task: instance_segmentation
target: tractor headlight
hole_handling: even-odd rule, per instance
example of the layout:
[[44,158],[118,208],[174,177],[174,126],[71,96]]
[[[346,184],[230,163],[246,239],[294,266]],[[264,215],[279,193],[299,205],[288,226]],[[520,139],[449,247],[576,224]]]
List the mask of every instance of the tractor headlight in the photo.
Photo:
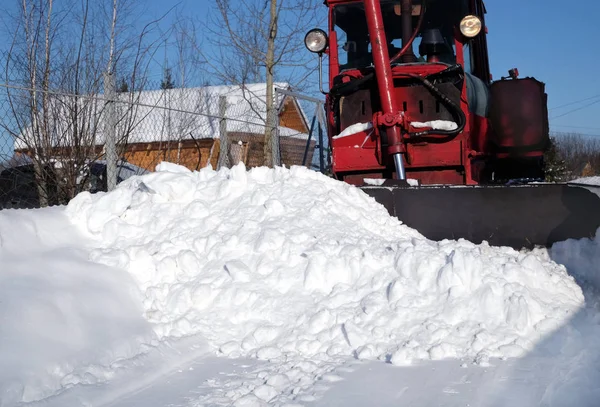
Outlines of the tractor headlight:
[[460,30],[463,35],[469,38],[472,38],[478,35],[481,31],[482,27],[482,23],[480,19],[476,16],[472,15],[468,15],[462,19],[460,23]]
[[327,34],[322,30],[317,28],[309,31],[306,35],[304,40],[306,48],[310,51],[314,53],[322,53],[327,47]]

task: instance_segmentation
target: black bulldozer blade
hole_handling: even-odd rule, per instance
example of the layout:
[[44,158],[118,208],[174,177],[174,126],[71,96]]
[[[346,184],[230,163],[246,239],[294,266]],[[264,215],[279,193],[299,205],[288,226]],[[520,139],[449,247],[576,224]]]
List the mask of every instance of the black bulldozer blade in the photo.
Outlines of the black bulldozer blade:
[[593,238],[600,225],[600,187],[569,184],[536,184],[501,186],[424,186],[412,187],[400,184],[387,186],[366,185],[359,187],[387,209],[390,214],[431,240],[456,239],[463,238],[478,244],[485,240],[491,245],[512,247],[517,250],[538,247],[551,247],[553,243],[570,239]]

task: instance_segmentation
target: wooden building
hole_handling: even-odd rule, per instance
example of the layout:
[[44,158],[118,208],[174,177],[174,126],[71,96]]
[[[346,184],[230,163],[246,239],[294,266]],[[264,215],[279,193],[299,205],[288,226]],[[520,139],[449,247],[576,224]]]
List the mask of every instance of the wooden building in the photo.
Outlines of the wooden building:
[[[264,162],[264,139],[266,116],[266,83],[259,83],[242,86],[216,86],[152,90],[135,93],[122,93],[118,95],[120,102],[116,104],[119,118],[116,131],[119,157],[152,172],[162,160],[179,164],[196,171],[209,164],[216,169],[221,154],[227,154],[230,166],[242,161],[247,167],[261,166]],[[279,145],[282,166],[302,165],[305,157],[305,165],[310,166],[316,142],[314,138],[308,143],[309,123],[296,98],[280,95],[277,100]],[[104,143],[104,127],[96,129],[96,150],[100,152],[101,159]],[[27,147],[15,145],[15,152],[27,153]],[[58,155],[62,155],[69,146],[64,146],[56,150]],[[285,83],[276,83],[275,87],[285,89],[290,87]],[[226,149],[222,139],[226,139]]]

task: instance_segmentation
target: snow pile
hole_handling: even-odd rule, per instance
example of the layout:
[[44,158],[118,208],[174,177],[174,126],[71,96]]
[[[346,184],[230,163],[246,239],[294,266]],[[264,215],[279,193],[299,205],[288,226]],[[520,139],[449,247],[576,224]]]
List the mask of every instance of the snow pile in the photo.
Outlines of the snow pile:
[[104,245],[91,255],[95,261],[129,270],[143,295],[144,316],[160,339],[200,334],[225,356],[250,356],[273,361],[302,357],[311,359],[313,365],[339,357],[388,360],[399,366],[423,359],[464,358],[483,364],[491,357],[513,357],[527,351],[546,334],[565,322],[583,303],[582,291],[563,267],[539,255],[461,241],[431,242],[390,216],[382,206],[356,188],[301,167],[247,170],[242,164],[230,169],[193,171],[165,162],[152,174],[129,179],[110,194],[79,194],[66,209],[72,220]]
[[[364,178],[363,181],[366,185],[370,185],[379,186],[383,185],[385,183],[386,179],[382,178]],[[419,181],[417,179],[413,179],[407,178],[406,181],[410,186],[417,186],[419,185]]]
[[555,243],[549,251],[552,258],[557,262],[566,266],[570,274],[576,277],[582,283],[590,284],[598,290],[600,290],[600,230],[598,228],[595,239],[569,239],[565,241]]
[[420,122],[411,122],[411,125],[416,128],[424,128],[429,127],[435,130],[444,130],[449,131],[454,130],[458,128],[458,126],[455,122],[442,120],[432,120],[434,121]]
[[371,122],[367,122],[365,123],[356,123],[347,127],[339,134],[333,137],[335,139],[341,138],[353,135],[362,132],[364,132],[373,128],[373,126]]
[[155,336],[149,324],[141,317],[142,309],[136,295],[139,291],[131,277],[121,271],[89,262],[82,247],[82,239],[61,211],[55,208],[39,211],[7,210],[0,213],[0,405],[8,406],[41,399],[76,384],[94,384],[108,380],[119,365],[117,361],[137,355],[144,351],[143,343],[150,343]]

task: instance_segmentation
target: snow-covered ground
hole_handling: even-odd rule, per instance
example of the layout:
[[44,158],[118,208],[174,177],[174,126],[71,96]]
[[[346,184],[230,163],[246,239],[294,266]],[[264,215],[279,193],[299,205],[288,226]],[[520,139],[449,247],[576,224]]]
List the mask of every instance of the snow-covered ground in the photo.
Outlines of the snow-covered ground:
[[574,183],[585,184],[587,185],[600,186],[600,176],[592,176],[590,177],[583,177],[575,179],[570,182]]
[[83,405],[207,406],[234,405],[320,405],[595,406],[600,398],[600,318],[595,285],[600,286],[600,241],[565,241],[548,250],[523,252],[460,241],[432,242],[389,216],[383,207],[355,188],[304,168],[246,169],[241,165],[230,170],[193,172],[164,162],[155,173],[129,179],[109,194],[80,194],[66,207],[0,213],[0,405],[78,406]]

